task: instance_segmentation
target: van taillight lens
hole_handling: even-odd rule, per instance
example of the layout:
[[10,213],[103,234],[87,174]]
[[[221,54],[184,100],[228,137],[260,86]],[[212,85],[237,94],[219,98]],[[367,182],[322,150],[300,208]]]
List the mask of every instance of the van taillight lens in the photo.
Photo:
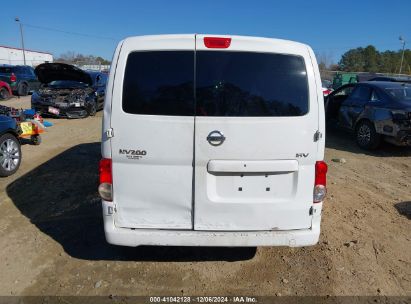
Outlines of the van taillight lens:
[[229,48],[229,47],[231,43],[231,38],[217,37],[204,37],[204,43],[207,48]]
[[10,77],[10,81],[12,82],[16,82],[17,79],[14,73],[12,73]]
[[107,201],[112,201],[112,161],[113,160],[104,158],[100,160],[99,167],[99,176],[100,183],[98,189],[99,194],[101,198]]
[[326,176],[328,169],[328,168],[327,164],[323,161],[317,161],[315,165],[315,179],[314,192],[313,199],[314,203],[318,203],[323,201],[326,195],[327,190],[326,189]]

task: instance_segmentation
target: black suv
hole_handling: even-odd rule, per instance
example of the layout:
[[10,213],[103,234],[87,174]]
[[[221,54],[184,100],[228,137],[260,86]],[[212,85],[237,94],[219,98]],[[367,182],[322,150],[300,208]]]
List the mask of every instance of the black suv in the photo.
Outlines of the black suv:
[[20,65],[16,66],[10,65],[0,65],[0,80],[7,82],[10,86],[14,94],[20,96],[26,96],[30,92],[32,92],[38,89],[40,85],[40,83],[37,78],[32,67],[28,66]]

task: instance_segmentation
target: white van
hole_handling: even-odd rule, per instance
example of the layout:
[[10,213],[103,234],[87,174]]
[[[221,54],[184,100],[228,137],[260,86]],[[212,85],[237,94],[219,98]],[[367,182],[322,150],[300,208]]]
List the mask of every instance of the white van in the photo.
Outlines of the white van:
[[164,35],[131,37],[120,42],[113,57],[105,99],[99,193],[102,198],[105,234],[108,243],[129,246],[152,245],[207,246],[304,246],[317,244],[319,238],[322,203],[325,195],[327,165],[323,162],[325,137],[323,96],[320,76],[314,53],[308,45],[284,40],[237,36],[193,35]]

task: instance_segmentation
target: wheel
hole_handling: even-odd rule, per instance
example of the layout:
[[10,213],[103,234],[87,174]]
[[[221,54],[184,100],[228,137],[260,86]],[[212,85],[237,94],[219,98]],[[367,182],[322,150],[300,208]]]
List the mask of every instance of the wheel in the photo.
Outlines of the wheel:
[[96,101],[91,101],[89,104],[88,110],[89,116],[95,116],[97,111],[97,106]]
[[0,87],[0,100],[6,100],[6,99],[10,98],[10,94],[8,90],[6,88],[2,87],[1,89]]
[[15,173],[18,169],[20,165],[22,156],[20,144],[19,140],[15,136],[11,134],[5,134],[0,137],[0,176],[4,177],[9,176]]
[[40,145],[42,140],[40,135],[32,135],[31,138],[30,138],[33,145]]
[[19,96],[27,96],[28,94],[29,88],[28,90],[28,85],[25,83],[21,83],[18,87],[18,91],[17,91]]
[[379,145],[381,141],[381,136],[376,131],[374,126],[370,121],[364,120],[357,125],[356,130],[356,139],[357,143],[361,148],[369,150],[376,149]]

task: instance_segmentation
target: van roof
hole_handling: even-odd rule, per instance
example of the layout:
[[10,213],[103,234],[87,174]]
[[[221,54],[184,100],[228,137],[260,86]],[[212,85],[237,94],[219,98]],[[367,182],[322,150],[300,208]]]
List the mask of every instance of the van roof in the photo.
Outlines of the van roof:
[[285,45],[292,47],[305,48],[310,47],[306,44],[294,41],[275,38],[262,37],[256,36],[229,35],[225,34],[220,35],[212,34],[196,34],[172,34],[150,35],[132,36],[124,39],[123,42],[128,43],[134,40],[145,39],[150,40],[154,40],[178,38],[191,37],[195,35],[211,37],[225,37],[230,38],[234,40],[249,41],[262,41],[260,42],[267,41],[276,42],[280,44]]

